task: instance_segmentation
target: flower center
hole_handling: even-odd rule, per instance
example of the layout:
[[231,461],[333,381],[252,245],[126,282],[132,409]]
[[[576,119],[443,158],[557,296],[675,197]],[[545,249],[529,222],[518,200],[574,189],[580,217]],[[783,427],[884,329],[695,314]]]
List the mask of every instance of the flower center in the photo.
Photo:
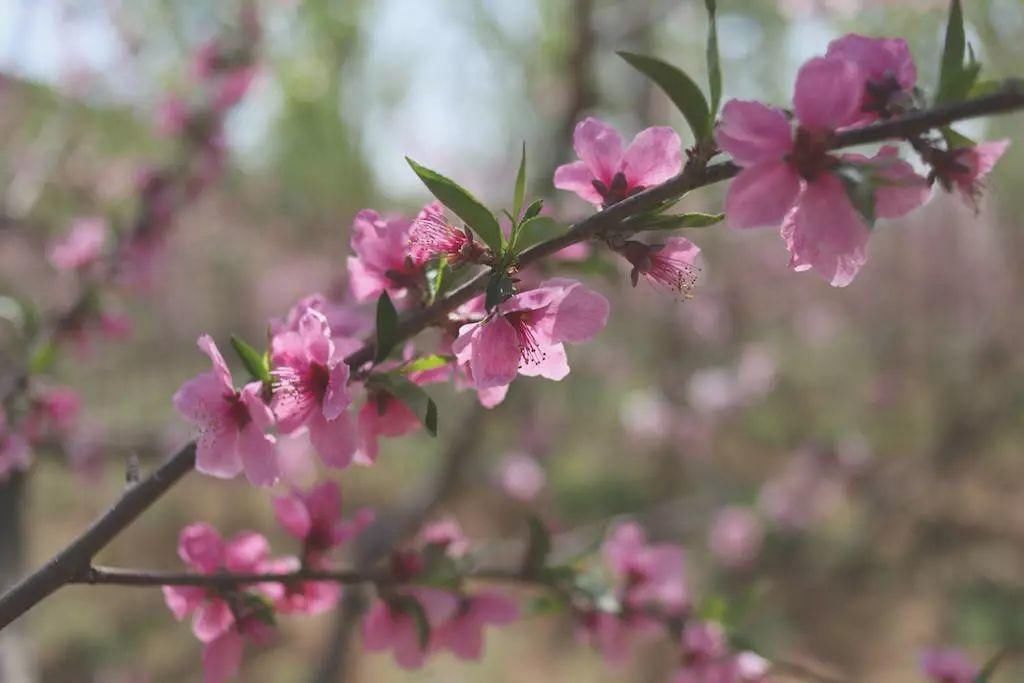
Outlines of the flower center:
[[242,400],[239,392],[235,391],[225,395],[225,399],[229,404],[229,414],[233,422],[241,429],[248,425],[251,421],[251,417],[248,408]]
[[519,311],[504,315],[507,321],[511,324],[515,331],[522,361],[527,364],[535,364],[543,361],[546,355],[541,347],[531,324],[529,312],[525,311]]
[[838,165],[838,160],[828,153],[832,133],[827,131],[812,131],[800,126],[797,130],[793,150],[787,160],[806,181],[813,181],[822,173]]
[[610,185],[606,185],[601,181],[596,179],[592,180],[592,185],[603,198],[602,207],[606,208],[623,200],[624,199],[645,189],[643,186],[635,186],[630,188],[627,180],[623,172],[619,171],[614,175]]
[[325,366],[318,363],[311,363],[309,367],[308,384],[310,390],[318,400],[322,400],[326,394],[330,379],[330,370]]

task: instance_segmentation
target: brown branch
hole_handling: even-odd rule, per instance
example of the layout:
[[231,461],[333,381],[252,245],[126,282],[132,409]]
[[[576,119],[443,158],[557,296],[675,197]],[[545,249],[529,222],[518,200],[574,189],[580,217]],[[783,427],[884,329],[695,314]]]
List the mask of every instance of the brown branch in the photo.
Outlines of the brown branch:
[[[133,521],[194,465],[195,445],[190,443],[146,479],[134,486],[86,531],[39,570],[0,596],[0,630],[43,599],[88,570],[92,557]],[[734,177],[740,169],[729,161],[708,166],[691,162],[674,178],[630,197],[575,224],[564,234],[533,246],[519,257],[520,266],[526,266],[553,254],[568,246],[594,237],[604,232],[625,229],[623,222],[627,219],[658,207],[693,190]],[[1000,91],[990,95],[921,112],[837,134],[832,147],[837,148],[906,138],[962,120],[1024,109],[1024,88],[1020,81],[1008,81]],[[405,340],[443,319],[450,312],[484,290],[489,276],[486,271],[478,274],[433,305],[404,317],[397,326],[396,341]],[[361,366],[373,359],[373,342],[368,342],[345,359],[350,366]]]

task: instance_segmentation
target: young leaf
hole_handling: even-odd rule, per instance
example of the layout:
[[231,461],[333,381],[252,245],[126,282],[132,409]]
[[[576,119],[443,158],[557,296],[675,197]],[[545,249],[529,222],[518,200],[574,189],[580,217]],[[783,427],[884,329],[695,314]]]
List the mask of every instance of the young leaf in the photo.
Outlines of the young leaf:
[[543,199],[538,199],[531,203],[527,208],[523,215],[523,220],[524,222],[540,214],[543,207]]
[[386,291],[379,296],[376,312],[376,341],[374,362],[379,363],[385,360],[398,342],[397,330],[398,322],[398,314],[389,296]]
[[421,357],[408,362],[403,365],[400,370],[404,374],[409,374],[437,369],[445,366],[451,363],[453,358],[449,356],[434,354]]
[[270,370],[266,354],[262,354],[238,336],[232,335],[230,338],[230,343],[251,377],[265,384],[269,384],[271,380]]
[[513,221],[517,220],[524,203],[526,187],[526,146],[524,141],[522,145],[522,152],[521,161],[516,179],[514,191],[513,214],[515,217]]
[[707,64],[709,81],[710,105],[709,109],[711,126],[713,127],[721,99],[722,87],[722,79],[718,43],[716,11],[716,0],[704,0],[708,16],[709,24],[707,43]]
[[457,215],[497,254],[501,253],[503,242],[501,230],[497,220],[491,212],[468,191],[450,179],[407,158],[409,165],[436,198]]
[[427,283],[428,299],[428,303],[433,303],[440,294],[444,285],[445,277],[449,269],[446,257],[442,257],[435,264],[428,267],[425,274]]
[[515,246],[517,255],[534,245],[558,234],[562,231],[562,226],[552,218],[547,216],[534,216],[521,224]]
[[707,102],[701,90],[691,78],[678,68],[654,58],[625,52],[617,53],[631,65],[656,83],[669,97],[684,116],[698,141],[710,140],[712,132],[710,122],[711,116]]
[[639,217],[636,221],[640,230],[672,230],[680,228],[699,228],[712,226],[724,220],[724,214],[690,213],[683,214],[666,214],[648,217]]
[[436,404],[422,388],[400,374],[394,373],[373,376],[372,382],[400,400],[420,418],[428,432],[433,436],[437,436],[438,417]]
[[507,274],[503,272],[495,271],[491,276],[488,282],[485,295],[485,307],[488,311],[509,298],[515,293],[515,284]]
[[976,142],[972,139],[947,126],[942,129],[942,134],[949,149],[971,148],[975,146]]
[[[976,61],[973,51],[966,42],[962,6],[960,0],[951,0],[950,12],[948,21],[940,70],[939,82],[936,94],[936,104],[959,101],[966,97],[977,78],[981,65]],[[963,64],[967,55],[967,65]]]
[[35,349],[30,358],[28,365],[29,374],[38,374],[47,372],[53,365],[57,359],[58,349],[57,345],[51,342],[46,342]]
[[528,520],[529,530],[528,544],[523,558],[522,573],[529,576],[539,574],[544,567],[551,550],[551,542],[550,535],[546,527],[538,518],[532,516]]

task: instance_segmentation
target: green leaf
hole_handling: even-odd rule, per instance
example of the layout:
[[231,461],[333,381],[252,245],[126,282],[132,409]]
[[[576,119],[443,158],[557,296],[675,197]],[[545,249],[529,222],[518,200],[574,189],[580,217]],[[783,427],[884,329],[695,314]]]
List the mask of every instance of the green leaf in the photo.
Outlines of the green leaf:
[[876,183],[870,171],[854,164],[845,164],[838,167],[835,171],[843,183],[848,196],[854,207],[869,227],[874,227],[876,220],[875,199]]
[[528,520],[529,530],[528,544],[523,558],[522,569],[523,574],[530,576],[539,574],[543,569],[551,550],[551,540],[549,532],[545,526],[538,518],[531,516]]
[[563,226],[551,217],[547,216],[534,216],[521,224],[515,246],[517,255],[538,243],[555,236],[563,230]]
[[400,370],[404,374],[408,374],[432,370],[448,365],[453,361],[453,357],[434,354],[421,357],[408,362],[403,365]]
[[51,342],[46,342],[35,349],[31,355],[28,366],[29,373],[34,374],[45,373],[53,366],[57,358],[58,346]]
[[433,264],[427,267],[425,274],[427,285],[428,303],[432,304],[438,297],[441,293],[444,285],[446,275],[450,269],[448,265],[447,257],[442,257]]
[[[981,66],[975,57],[973,49],[966,41],[962,8],[960,0],[952,0],[946,33],[943,53],[941,61],[939,81],[935,99],[937,104],[960,101],[967,97],[977,79]],[[965,66],[965,56],[968,61]]]
[[949,149],[957,149],[974,147],[976,143],[974,140],[958,132],[952,128],[947,126],[942,129],[942,134]]
[[408,379],[399,372],[372,376],[370,381],[372,385],[382,389],[402,401],[423,423],[428,432],[433,436],[437,436],[438,422],[438,417],[436,404],[422,388]]
[[634,219],[638,230],[672,230],[682,228],[701,228],[715,225],[724,220],[724,214],[691,213],[683,214],[665,214]]
[[995,94],[1003,90],[1005,86],[1004,82],[1000,80],[984,80],[975,82],[968,93],[968,98],[976,98]]
[[1008,653],[1008,648],[1003,648],[988,660],[972,683],[991,683],[996,670]]
[[265,384],[269,384],[271,380],[270,370],[267,355],[258,351],[238,336],[232,335],[230,338],[230,343],[251,377]]
[[407,162],[435,197],[458,216],[497,254],[501,253],[503,241],[499,223],[492,213],[468,191],[450,179],[407,158]]
[[669,97],[685,117],[697,141],[705,141],[711,139],[712,129],[710,124],[711,116],[705,97],[695,82],[681,70],[656,58],[624,52],[617,53],[631,65],[656,83]]
[[486,290],[485,301],[485,308],[489,311],[512,296],[515,292],[515,284],[506,272],[496,271],[490,277]]
[[515,217],[513,223],[517,220],[525,200],[526,182],[526,145],[524,140],[522,147],[522,153],[521,160],[516,179],[514,191],[513,214]]
[[556,614],[565,610],[565,601],[558,598],[552,595],[543,594],[534,597],[529,602],[526,609],[527,614],[533,616],[544,616]]
[[529,205],[524,213],[523,218],[524,222],[538,215],[543,207],[543,199],[538,199]]
[[716,11],[716,0],[705,0],[705,4],[708,15],[709,25],[707,43],[707,64],[709,81],[710,105],[710,122],[712,126],[717,115],[721,99],[722,89],[722,80],[718,42]]
[[379,363],[386,359],[398,342],[398,314],[386,290],[379,296],[376,312],[376,340],[374,362]]

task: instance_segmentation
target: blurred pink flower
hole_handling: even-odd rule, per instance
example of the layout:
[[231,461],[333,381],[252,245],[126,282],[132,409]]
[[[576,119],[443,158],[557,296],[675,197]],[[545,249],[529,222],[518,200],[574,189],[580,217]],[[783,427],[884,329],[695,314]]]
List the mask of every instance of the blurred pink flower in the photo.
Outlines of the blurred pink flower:
[[409,255],[411,219],[395,216],[384,218],[374,210],[364,209],[356,214],[352,225],[351,248],[355,255],[347,258],[350,289],[354,297],[360,302],[375,298],[386,290],[393,299],[403,295],[409,287],[420,285],[421,268],[414,263]]
[[39,390],[32,400],[32,405],[23,425],[23,433],[32,443],[48,437],[60,439],[68,435],[77,423],[81,408],[81,400],[77,391],[69,387],[61,386],[54,386]]
[[718,511],[713,518],[709,534],[709,547],[713,556],[723,565],[729,568],[738,569],[749,567],[756,559],[760,553],[764,537],[763,527],[758,517],[750,509],[739,507],[725,507]]
[[453,345],[453,350],[459,362],[468,368],[477,389],[490,389],[510,384],[518,374],[561,380],[570,372],[562,342],[586,342],[603,329],[607,321],[610,306],[604,297],[575,281],[561,278],[545,281],[539,288],[518,294],[497,306],[492,316],[482,322],[464,325]]
[[591,611],[583,614],[577,629],[577,638],[599,650],[608,665],[617,668],[625,665],[631,655],[633,646],[640,640],[656,637],[662,632],[662,626],[657,620],[644,614],[635,612],[615,613],[600,611]]
[[28,442],[23,435],[13,430],[9,424],[2,406],[0,406],[0,483],[6,481],[10,476],[12,472],[26,470],[31,463],[31,455]]
[[339,485],[333,482],[325,482],[306,492],[294,491],[289,495],[274,498],[273,505],[277,521],[287,533],[303,542],[303,559],[314,566],[320,566],[326,554],[334,548],[350,541],[360,534],[374,520],[373,510],[363,509],[357,512],[353,520],[342,519],[342,500]]
[[342,468],[350,464],[357,448],[357,436],[351,417],[347,411],[351,399],[348,390],[349,369],[343,358],[337,353],[326,318],[315,309],[309,309],[301,316],[297,331],[285,331],[273,337],[271,344],[272,373],[277,381],[273,394],[272,406],[282,432],[287,434],[308,426],[311,442],[325,463],[333,467]]
[[358,415],[359,449],[356,455],[358,461],[364,464],[370,464],[376,461],[379,450],[378,437],[396,437],[406,435],[420,428],[422,423],[419,417],[400,399],[385,391],[370,391]]
[[222,478],[233,478],[243,471],[253,485],[266,486],[276,482],[278,474],[273,437],[264,432],[273,423],[273,415],[261,397],[262,385],[258,382],[250,383],[238,391],[234,387],[230,371],[211,337],[204,335],[198,339],[198,347],[211,359],[213,370],[187,381],[174,395],[173,404],[180,414],[199,428],[196,452],[196,469],[203,473]]
[[767,661],[752,652],[733,653],[729,647],[725,632],[718,623],[704,621],[689,621],[684,628],[681,640],[684,664],[676,673],[672,683],[758,683],[764,680],[769,668]]
[[458,658],[464,660],[479,660],[483,653],[484,644],[483,631],[486,625],[507,625],[519,619],[519,609],[516,602],[498,591],[490,590],[482,590],[475,594],[462,597],[454,614],[438,628],[432,639],[434,647],[450,650]]
[[182,98],[176,95],[172,95],[167,97],[158,105],[155,118],[158,132],[162,135],[169,137],[180,135],[185,130],[190,115],[188,103]]
[[678,174],[682,167],[681,141],[677,133],[669,127],[652,127],[640,132],[625,151],[619,133],[609,125],[595,118],[589,117],[578,123],[574,131],[574,148],[580,160],[557,167],[554,177],[554,187],[573,192],[592,204],[607,207],[648,187],[659,184]]
[[947,189],[957,189],[967,206],[977,211],[985,180],[1011,144],[1009,140],[998,141],[983,142],[971,147],[954,150],[936,164],[934,168],[935,175]]
[[440,547],[450,557],[456,558],[464,556],[469,550],[470,544],[469,540],[465,535],[459,523],[454,517],[448,516],[426,524],[421,531],[418,537],[419,542],[425,545]]
[[[441,589],[426,587],[407,588],[390,601],[380,600],[371,606],[363,621],[363,644],[368,651],[392,650],[397,664],[404,669],[414,669],[422,666],[435,641],[437,630],[443,623],[455,614],[458,607],[458,599],[451,593]],[[417,609],[409,604],[410,599],[417,604],[430,630],[430,636],[427,643],[421,643],[418,622],[412,610]]]
[[108,231],[108,225],[105,219],[97,217],[75,219],[68,233],[52,243],[49,248],[48,257],[54,267],[61,271],[82,270],[99,260],[102,254]]
[[935,683],[973,683],[982,669],[972,662],[966,653],[958,649],[931,649],[923,652],[920,659],[920,667],[923,674],[928,677]]
[[502,489],[509,497],[524,502],[530,502],[538,496],[546,484],[546,477],[545,472],[535,458],[525,454],[512,454],[505,457],[500,465],[499,482]]
[[896,38],[873,38],[855,34],[850,34],[830,42],[825,57],[843,59],[854,62],[865,74],[865,83],[861,103],[862,123],[870,122],[882,116],[887,116],[900,111],[901,100],[909,100],[917,81],[917,70],[908,46],[905,40]]
[[635,522],[620,523],[608,534],[602,547],[602,553],[614,576],[620,581],[622,588],[622,603],[624,607],[641,611],[653,607],[665,614],[678,614],[690,605],[690,594],[686,583],[684,553],[681,547],[669,544],[648,544],[644,530]]
[[[329,611],[336,605],[342,594],[342,588],[339,583],[332,581],[291,581],[280,586],[273,596],[273,605],[275,612],[283,614],[318,615]],[[262,567],[262,571],[282,574],[296,572],[303,568],[303,562],[297,557],[282,557],[269,560]]]

